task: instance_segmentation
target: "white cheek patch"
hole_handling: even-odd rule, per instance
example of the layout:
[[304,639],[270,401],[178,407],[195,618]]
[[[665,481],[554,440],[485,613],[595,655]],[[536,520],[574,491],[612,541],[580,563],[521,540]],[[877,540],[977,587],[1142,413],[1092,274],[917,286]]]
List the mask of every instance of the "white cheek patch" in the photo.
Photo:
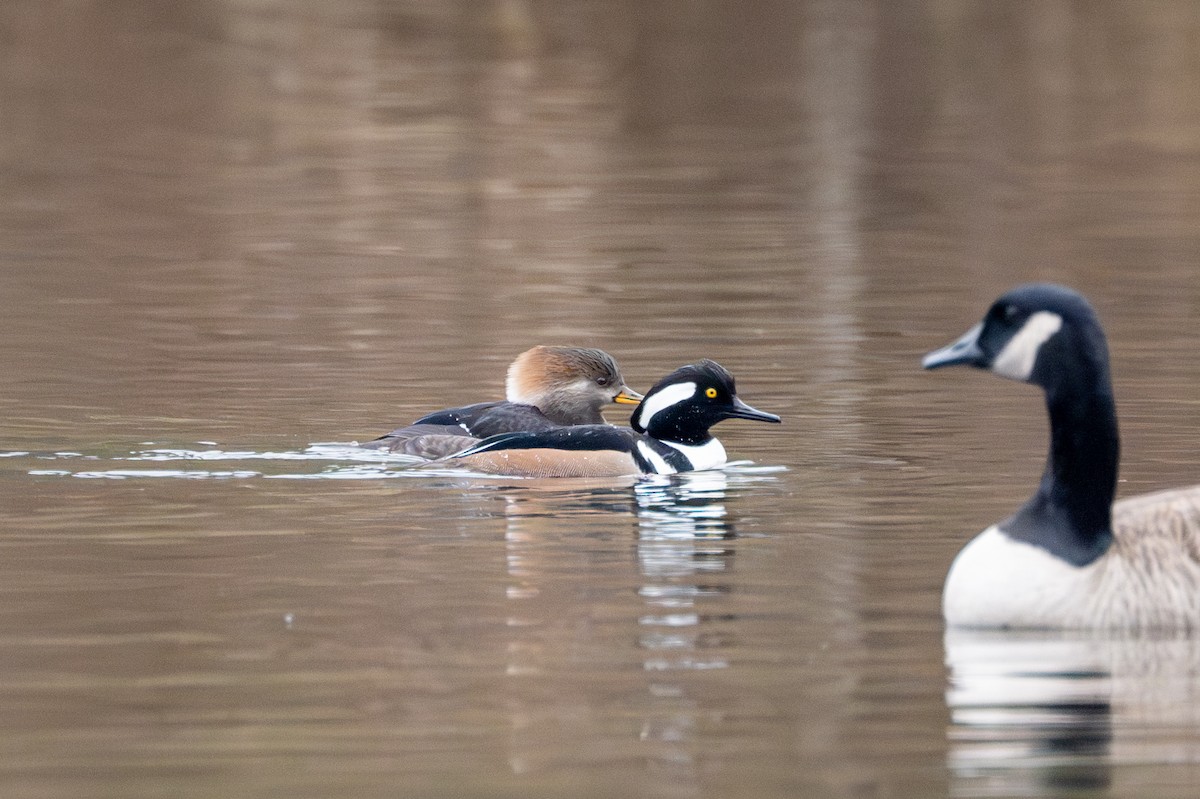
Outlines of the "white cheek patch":
[[653,417],[660,412],[694,396],[697,388],[695,382],[686,382],[668,386],[643,400],[639,411],[638,418],[639,425],[644,429],[648,428]]
[[656,474],[671,474],[676,473],[676,469],[669,465],[664,458],[657,453],[644,441],[637,441],[637,447],[641,455],[653,468]]
[[995,358],[991,367],[992,372],[1001,376],[1020,381],[1029,381],[1040,348],[1047,340],[1061,329],[1063,321],[1060,315],[1046,311],[1041,311],[1032,315]]

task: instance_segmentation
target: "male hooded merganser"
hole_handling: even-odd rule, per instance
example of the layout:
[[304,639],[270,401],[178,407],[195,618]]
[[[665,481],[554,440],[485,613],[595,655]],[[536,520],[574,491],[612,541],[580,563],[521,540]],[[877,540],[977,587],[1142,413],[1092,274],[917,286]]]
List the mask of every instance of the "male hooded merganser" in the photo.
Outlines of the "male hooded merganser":
[[960,550],[947,575],[943,595],[943,616],[951,626],[1200,630],[1200,485],[1114,501],[1118,473],[1119,440],[1106,341],[1096,313],[1080,294],[1058,285],[1032,284],[1018,287],[997,299],[980,323],[953,343],[924,357],[924,369],[966,364],[1043,388],[1049,415],[1051,444],[1044,474],[1034,496],[1011,517],[988,528]]
[[489,474],[535,477],[600,477],[645,474],[663,474],[717,468],[727,462],[723,445],[708,432],[711,427],[724,419],[737,418],[779,423],[780,417],[752,408],[737,397],[733,376],[723,367],[708,359],[679,368],[652,387],[631,417],[632,429],[603,425],[574,426],[534,432],[516,432],[493,436],[462,452],[452,455],[446,462]]
[[604,423],[600,408],[610,404],[637,404],[643,396],[626,386],[619,367],[610,355],[599,349],[541,345],[521,353],[507,370],[506,400],[480,403],[434,412],[362,446],[434,459],[458,452],[488,436],[509,432],[549,430],[562,426]]

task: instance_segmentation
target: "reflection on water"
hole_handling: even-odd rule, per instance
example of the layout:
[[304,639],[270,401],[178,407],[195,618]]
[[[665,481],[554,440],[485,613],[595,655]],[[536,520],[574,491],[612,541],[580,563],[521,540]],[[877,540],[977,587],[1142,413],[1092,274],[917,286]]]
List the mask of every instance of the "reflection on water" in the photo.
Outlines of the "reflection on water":
[[[626,627],[644,656],[639,669],[646,677],[626,741],[631,753],[682,783],[672,785],[671,795],[698,796],[693,789],[680,794],[680,784],[697,785],[693,752],[702,710],[686,685],[670,678],[674,671],[728,668],[722,634],[704,630],[714,618],[726,626],[737,618],[720,609],[720,600],[730,591],[725,575],[734,552],[735,531],[725,502],[731,483],[742,490],[772,479],[782,469],[731,462],[725,471],[602,480],[527,480],[477,476],[455,471],[410,468],[413,459],[338,445],[314,445],[298,452],[255,452],[219,450],[149,449],[114,458],[58,453],[43,458],[55,462],[89,461],[87,469],[30,469],[30,475],[112,479],[191,478],[375,479],[402,476],[441,480],[455,478],[483,489],[501,501],[505,530],[506,611],[505,678],[517,683],[505,708],[511,725],[508,764],[515,776],[551,769],[564,754],[555,746],[564,726],[587,739],[597,714],[607,710],[548,701],[540,685],[558,685],[574,665],[593,670],[598,664],[573,652],[573,645],[586,652],[593,645],[591,628],[598,620],[579,615],[579,606],[562,595],[561,559],[547,550],[572,536],[572,523],[602,522],[605,535],[621,536],[624,519],[641,574],[637,593],[645,605],[626,616],[604,620]],[[204,469],[103,468],[89,464],[112,461],[142,463],[273,463],[287,471]],[[295,473],[297,461],[320,468],[316,473]],[[589,574],[592,564],[577,564],[580,576]],[[294,616],[288,612],[285,623],[291,628]]]
[[1114,784],[1114,766],[1171,763],[1200,765],[1200,643],[1187,638],[1142,636],[1114,638],[1101,634],[1077,633],[991,632],[951,630],[945,636],[946,658],[951,674],[946,700],[951,712],[949,764],[956,780],[956,796],[1060,796],[1065,792],[1107,788]]
[[1054,796],[1065,790],[1108,786],[1112,717],[1109,675],[1085,644],[1053,638],[949,631],[946,638],[947,662],[951,672],[947,701],[951,714],[949,763],[956,776],[966,782],[978,779],[988,786],[986,795]]
[[[623,664],[643,673],[641,696],[632,700],[636,717],[629,719],[628,750],[662,776],[671,775],[673,795],[693,795],[701,775],[695,773],[694,751],[703,713],[701,702],[675,674],[732,667],[724,652],[730,642],[725,630],[738,619],[722,607],[731,589],[729,573],[736,550],[735,522],[727,503],[732,492],[749,490],[757,483],[773,479],[772,470],[743,467],[733,472],[700,472],[627,481],[621,486],[555,488],[556,483],[577,481],[540,481],[531,489],[504,488],[508,615],[507,676],[524,684],[513,692],[509,707],[513,732],[510,765],[516,774],[549,766],[546,760],[555,749],[545,736],[553,734],[536,701],[529,698],[530,686],[554,677],[563,657],[571,661],[571,641],[584,648],[593,624],[616,624],[628,629],[615,635],[635,638],[642,660]],[[640,576],[637,593],[643,604],[630,615],[616,618],[564,618],[567,603],[553,593],[558,579],[547,571],[555,561],[546,550],[569,532],[571,519],[602,513],[617,530],[626,521]],[[579,707],[563,711],[581,725],[592,710]],[[623,653],[607,653],[616,660],[620,669]]]
[[700,604],[729,592],[726,576],[734,553],[735,528],[725,505],[728,477],[722,472],[700,472],[673,480],[661,478],[639,484],[635,489],[638,505],[638,561],[644,581],[639,590],[648,610],[638,621],[645,629],[639,636],[639,645],[651,655],[645,662],[646,670],[667,672],[677,669],[727,668],[728,664],[719,652],[703,652],[715,642],[704,637]]
[[690,693],[687,685],[672,677],[681,670],[729,669],[727,634],[720,631],[737,618],[721,611],[721,600],[732,590],[729,573],[736,550],[735,522],[725,505],[729,478],[719,471],[688,474],[679,479],[661,478],[637,485],[638,516],[637,553],[642,580],[638,593],[645,603],[645,612],[639,618],[638,645],[646,654],[642,667],[650,674],[645,701],[647,712],[639,732],[640,739],[655,746],[655,759],[686,785],[695,785],[701,776],[695,772],[697,733],[701,723],[699,698]]

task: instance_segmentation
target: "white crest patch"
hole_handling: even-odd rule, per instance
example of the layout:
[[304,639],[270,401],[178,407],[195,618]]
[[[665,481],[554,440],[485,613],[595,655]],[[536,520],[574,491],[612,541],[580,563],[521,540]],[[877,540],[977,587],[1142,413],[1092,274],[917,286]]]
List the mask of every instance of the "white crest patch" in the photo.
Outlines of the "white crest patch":
[[714,438],[701,445],[687,445],[675,442],[667,441],[662,442],[684,454],[692,465],[694,470],[698,471],[718,468],[724,465],[727,460],[726,450],[718,439]]
[[657,474],[671,474],[676,473],[676,469],[666,462],[664,458],[657,453],[644,441],[639,440],[636,445],[640,454],[653,468]]
[[656,414],[694,396],[697,388],[696,382],[687,382],[670,385],[644,399],[638,413],[638,419],[640,426],[644,429],[648,428],[651,420]]
[[515,369],[510,368],[509,372],[507,373],[505,385],[506,389],[506,401],[522,404],[536,404],[530,401],[529,395],[524,394],[521,390],[521,384]]
[[991,369],[994,374],[1020,381],[1029,381],[1040,348],[1049,338],[1061,329],[1063,321],[1060,315],[1047,311],[1039,311],[1031,316],[994,359]]

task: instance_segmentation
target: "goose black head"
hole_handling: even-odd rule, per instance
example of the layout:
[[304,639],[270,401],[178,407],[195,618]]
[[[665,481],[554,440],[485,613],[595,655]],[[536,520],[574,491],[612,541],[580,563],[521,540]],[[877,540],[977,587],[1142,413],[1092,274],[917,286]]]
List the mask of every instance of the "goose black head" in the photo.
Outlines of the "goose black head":
[[1108,383],[1108,355],[1105,337],[1095,312],[1084,297],[1072,289],[1052,284],[1025,284],[1011,290],[996,300],[980,322],[952,344],[927,354],[921,363],[926,370],[956,365],[967,365],[989,370],[1000,376],[1041,386],[1048,391],[1085,379],[1090,383]]

